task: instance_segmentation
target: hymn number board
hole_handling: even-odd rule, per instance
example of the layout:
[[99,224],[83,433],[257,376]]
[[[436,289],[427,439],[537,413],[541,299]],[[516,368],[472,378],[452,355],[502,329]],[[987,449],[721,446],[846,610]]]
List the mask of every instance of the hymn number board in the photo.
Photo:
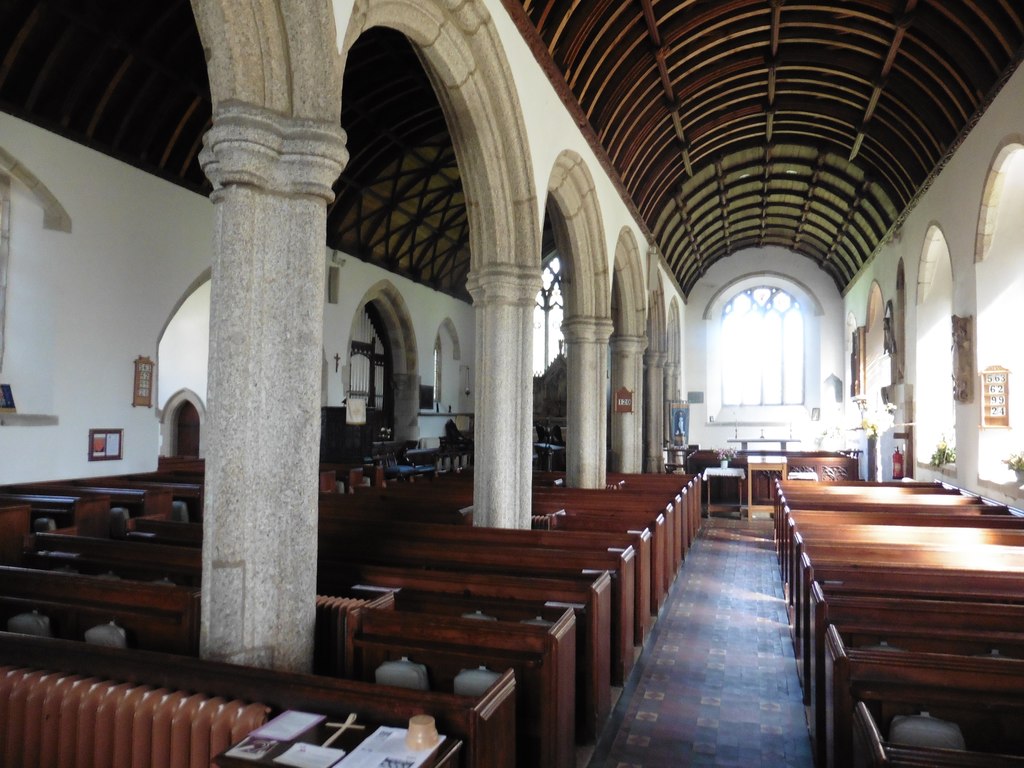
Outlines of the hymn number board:
[[997,366],[992,366],[981,372],[982,400],[981,427],[986,428],[1009,428],[1009,369]]

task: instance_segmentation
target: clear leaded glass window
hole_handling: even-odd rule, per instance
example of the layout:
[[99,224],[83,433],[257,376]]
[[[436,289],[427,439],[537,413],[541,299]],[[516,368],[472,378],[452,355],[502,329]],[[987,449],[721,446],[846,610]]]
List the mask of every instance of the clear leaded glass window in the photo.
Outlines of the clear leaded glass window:
[[563,296],[561,286],[562,277],[560,260],[557,256],[550,259],[544,268],[542,275],[542,287],[537,296],[534,312],[534,338],[533,367],[534,375],[541,375],[561,351],[563,337],[561,329],[564,310]]
[[778,288],[763,286],[743,291],[732,298],[722,310],[723,405],[801,405],[804,400],[804,318],[799,303],[789,294]]

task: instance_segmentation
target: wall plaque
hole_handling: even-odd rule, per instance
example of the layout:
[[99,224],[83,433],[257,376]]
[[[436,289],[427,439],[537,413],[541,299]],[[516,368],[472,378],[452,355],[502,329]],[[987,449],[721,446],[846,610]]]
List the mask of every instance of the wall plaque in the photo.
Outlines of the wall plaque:
[[615,392],[614,403],[614,413],[633,413],[633,392],[627,388],[621,387]]

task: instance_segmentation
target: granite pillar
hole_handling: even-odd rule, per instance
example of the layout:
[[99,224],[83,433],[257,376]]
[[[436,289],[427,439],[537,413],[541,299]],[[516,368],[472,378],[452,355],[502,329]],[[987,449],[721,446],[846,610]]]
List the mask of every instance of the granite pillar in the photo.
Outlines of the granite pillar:
[[312,663],[316,576],[318,480],[326,204],[333,199],[332,184],[346,163],[345,136],[339,125],[284,117],[240,103],[221,104],[204,139],[201,163],[214,188],[210,198],[216,208],[215,251],[212,274],[206,475],[204,520],[201,657],[288,671],[309,671]]
[[569,487],[588,488],[604,488],[606,471],[607,377],[608,340],[612,330],[612,323],[608,319],[588,317],[573,317],[563,322],[562,329],[567,347],[567,366],[568,374],[567,411],[566,482]]
[[474,441],[474,519],[478,525],[507,528],[531,528],[533,379],[531,350],[533,341],[533,308],[540,285],[540,276],[537,268],[506,264],[491,264],[473,270],[468,277],[467,286],[474,301],[476,328],[476,358]]
[[633,395],[633,411],[626,413],[611,413],[611,437],[612,455],[615,463],[607,467],[611,471],[633,473],[640,473],[642,465],[642,446],[641,441],[643,405],[644,399],[642,390],[643,374],[643,352],[648,342],[644,336],[613,336],[611,340],[612,366],[611,394],[613,398],[619,389],[625,386]]
[[645,409],[645,455],[644,466],[645,472],[664,472],[664,420],[665,378],[664,368],[667,355],[663,352],[648,351],[644,354],[645,376],[645,395],[644,399]]

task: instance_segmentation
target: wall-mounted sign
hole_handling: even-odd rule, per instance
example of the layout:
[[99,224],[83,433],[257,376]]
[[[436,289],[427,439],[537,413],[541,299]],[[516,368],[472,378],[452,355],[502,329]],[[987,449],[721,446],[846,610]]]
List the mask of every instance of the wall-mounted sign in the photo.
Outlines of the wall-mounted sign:
[[615,393],[614,400],[614,413],[633,413],[633,395],[632,391],[624,387],[620,387]]
[[998,366],[992,366],[981,372],[982,401],[981,416],[981,427],[986,428],[1009,428],[1009,385],[1010,371],[1006,368]]

